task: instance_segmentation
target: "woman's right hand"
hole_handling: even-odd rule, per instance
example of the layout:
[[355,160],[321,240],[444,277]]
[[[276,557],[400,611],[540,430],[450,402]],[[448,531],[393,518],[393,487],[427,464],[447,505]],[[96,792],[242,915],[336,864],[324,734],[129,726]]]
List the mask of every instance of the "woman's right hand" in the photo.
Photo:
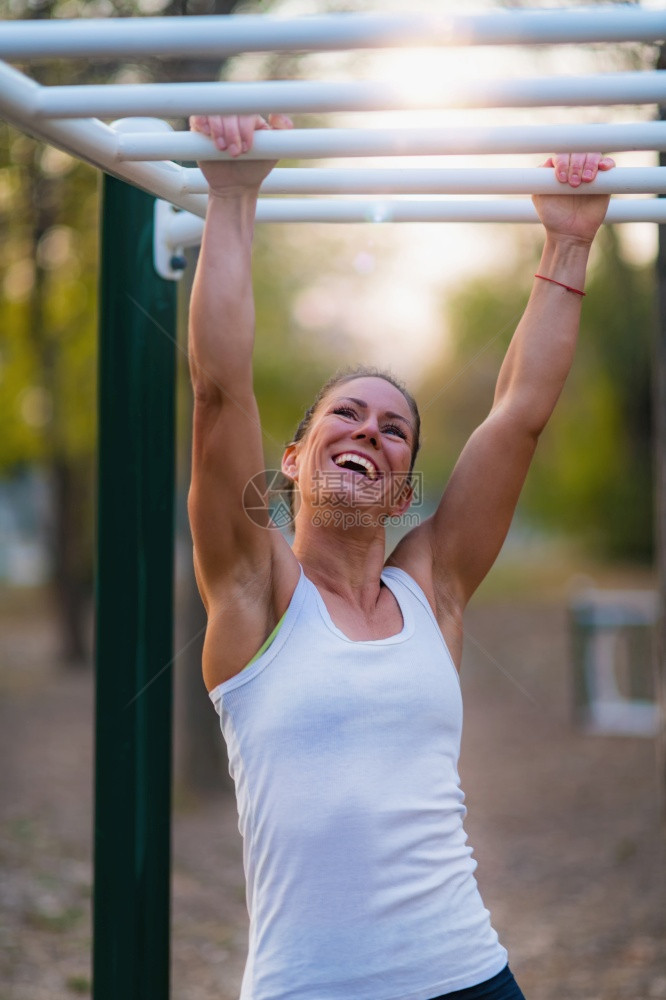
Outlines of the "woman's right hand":
[[243,159],[243,154],[252,149],[255,131],[289,129],[293,127],[290,118],[281,114],[270,114],[267,120],[256,114],[252,115],[196,116],[190,117],[190,129],[211,137],[218,149],[227,150],[233,160],[207,160],[200,162],[199,166],[207,181],[211,194],[223,194],[241,190],[257,190],[278,161]]
[[[595,190],[593,186],[585,197],[562,194],[533,196],[533,202],[540,219],[549,235],[590,245],[604,219],[608,208],[609,195],[595,194]],[[615,161],[599,152],[577,154],[558,154],[549,158],[542,166],[554,168],[555,175],[562,185],[573,189],[592,184],[598,173],[613,170]]]

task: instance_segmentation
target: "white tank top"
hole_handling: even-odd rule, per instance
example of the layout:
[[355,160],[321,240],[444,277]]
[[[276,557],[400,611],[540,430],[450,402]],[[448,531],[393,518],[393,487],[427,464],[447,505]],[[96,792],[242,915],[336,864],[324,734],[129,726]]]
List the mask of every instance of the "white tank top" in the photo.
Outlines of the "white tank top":
[[485,981],[500,972],[508,960],[482,903],[473,873],[476,866],[462,825],[465,812],[457,767],[462,725],[462,698],[457,673],[424,592],[405,571],[387,567],[381,577],[399,602],[404,624],[400,633],[381,640],[351,640],[334,624],[317,589],[302,573],[275,641],[249,668],[209,692],[221,719],[237,795],[250,917],[249,950],[240,1000],[426,1000]]

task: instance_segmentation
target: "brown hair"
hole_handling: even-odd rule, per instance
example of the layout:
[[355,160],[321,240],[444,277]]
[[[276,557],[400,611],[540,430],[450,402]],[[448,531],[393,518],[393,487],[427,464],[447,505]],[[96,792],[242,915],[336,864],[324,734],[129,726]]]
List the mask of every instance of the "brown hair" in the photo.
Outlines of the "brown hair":
[[[416,457],[420,447],[420,435],[421,421],[417,403],[402,381],[398,379],[389,372],[370,366],[359,365],[340,369],[336,372],[321,386],[312,403],[306,411],[298,426],[290,444],[294,444],[304,439],[308,431],[315,413],[319,405],[332,389],[359,378],[370,377],[380,378],[388,382],[401,392],[408,404],[414,420],[414,433],[408,482],[411,484],[413,470]],[[285,476],[283,490],[288,493],[291,512],[294,517],[294,482]]]

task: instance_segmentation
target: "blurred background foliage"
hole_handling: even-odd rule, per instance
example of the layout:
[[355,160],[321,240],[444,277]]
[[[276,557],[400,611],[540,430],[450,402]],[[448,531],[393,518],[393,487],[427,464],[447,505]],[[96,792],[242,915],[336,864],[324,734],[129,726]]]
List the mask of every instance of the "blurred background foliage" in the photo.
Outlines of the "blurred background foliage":
[[[96,324],[99,196],[97,171],[57,151],[47,148],[0,122],[0,477],[7,482],[32,466],[42,469],[48,485],[47,537],[54,597],[61,625],[63,662],[78,663],[90,660],[85,621],[91,599],[94,555],[94,458],[96,427]],[[584,306],[584,335],[564,400],[543,438],[521,505],[521,519],[545,531],[566,533],[582,541],[595,555],[611,559],[647,561],[652,557],[652,499],[650,365],[654,291],[653,267],[636,268],[624,258],[620,238],[608,227],[602,235]],[[283,226],[259,230],[255,258],[258,339],[255,383],[262,414],[268,468],[274,465],[318,385],[337,365],[370,360],[369,351],[335,329],[307,329],[292,304],[327,269],[343,271],[351,257],[347,248],[361,227],[320,240],[316,230],[295,237]],[[412,385],[423,405],[425,443],[419,463],[431,501],[440,490],[467,436],[488,410],[499,364],[526,300],[537,260],[533,243],[528,239],[509,268],[468,281],[441,304],[442,327],[450,333],[445,350],[424,359],[421,383]],[[237,5],[231,0],[168,3],[163,0],[10,0],[9,17],[28,18],[231,12]],[[29,69],[41,83],[216,78],[220,65],[182,60],[120,65],[52,61]],[[179,436],[184,443],[189,433],[186,363],[181,364]],[[180,491],[187,487],[187,447],[181,446]],[[185,313],[187,277],[180,312]],[[522,239],[507,228],[507,239]]]

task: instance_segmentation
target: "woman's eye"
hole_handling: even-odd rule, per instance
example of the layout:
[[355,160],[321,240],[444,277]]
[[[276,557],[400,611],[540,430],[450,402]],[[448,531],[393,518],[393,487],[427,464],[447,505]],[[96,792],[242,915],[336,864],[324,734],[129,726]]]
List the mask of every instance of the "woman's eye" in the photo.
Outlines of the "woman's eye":
[[356,415],[354,410],[348,407],[336,407],[333,412],[337,414],[349,417],[355,417]]
[[388,433],[399,436],[406,441],[406,435],[404,431],[399,427],[395,425],[389,425],[383,429]]

